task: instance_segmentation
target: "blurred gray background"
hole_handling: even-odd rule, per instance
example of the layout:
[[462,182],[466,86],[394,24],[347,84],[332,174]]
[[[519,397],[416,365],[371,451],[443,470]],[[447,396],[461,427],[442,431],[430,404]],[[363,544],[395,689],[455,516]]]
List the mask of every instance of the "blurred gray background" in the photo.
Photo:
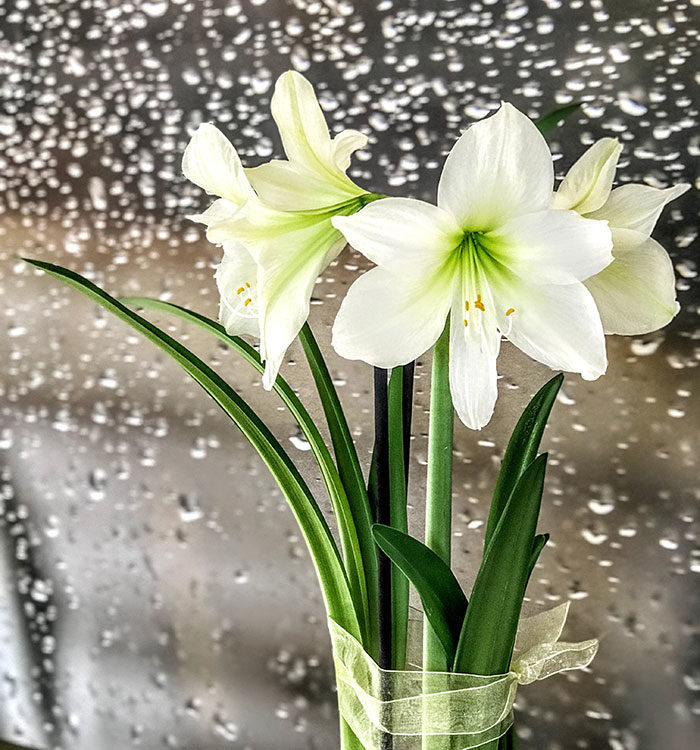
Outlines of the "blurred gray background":
[[[17,258],[26,254],[70,266],[115,293],[159,296],[214,316],[218,302],[212,275],[220,254],[184,216],[207,205],[209,199],[180,176],[181,154],[195,125],[211,120],[227,133],[249,166],[282,154],[268,106],[275,78],[291,66],[314,82],[333,131],[352,126],[370,134],[369,147],[355,158],[351,175],[368,190],[433,199],[443,158],[463,127],[507,99],[534,117],[578,98],[586,106],[550,139],[560,174],[598,137],[615,135],[625,144],[618,179],[662,187],[684,180],[698,187],[698,1],[594,0],[467,1],[233,0],[81,0],[0,0],[0,352],[0,736],[43,747],[89,750],[148,748],[291,750],[337,748],[337,723],[328,639],[315,576],[290,512],[256,455],[206,396],[147,342],[72,291],[31,270]],[[525,687],[517,698],[520,748],[644,750],[695,747],[700,709],[698,649],[697,446],[697,188],[665,211],[655,235],[674,256],[682,312],[666,330],[636,339],[610,338],[608,375],[593,384],[568,376],[543,443],[552,456],[541,528],[553,534],[529,588],[528,612],[573,599],[570,638],[602,637],[601,651],[590,669]],[[551,373],[506,344],[500,362],[500,396],[494,420],[479,434],[457,425],[455,442],[454,565],[465,587],[474,579],[495,472],[517,413]],[[369,262],[347,249],[316,287],[311,323],[327,354],[364,462],[371,448],[371,368],[341,360],[329,350],[330,326],[344,291]],[[324,500],[319,477],[290,417],[246,365],[198,332],[155,315],[156,320],[212,363],[261,412]],[[430,358],[418,362],[411,480],[411,529],[421,534]],[[301,350],[293,345],[283,371],[316,415],[320,414]]]

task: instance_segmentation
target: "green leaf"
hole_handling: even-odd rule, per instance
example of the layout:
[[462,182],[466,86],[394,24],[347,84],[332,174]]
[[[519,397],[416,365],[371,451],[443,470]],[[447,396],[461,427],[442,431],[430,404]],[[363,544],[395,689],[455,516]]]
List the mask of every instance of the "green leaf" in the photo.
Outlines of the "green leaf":
[[378,616],[377,569],[377,554],[371,531],[372,519],[371,509],[362,471],[349,428],[331,377],[321,352],[308,324],[305,323],[299,334],[318,392],[326,418],[336,458],[339,474],[347,496],[361,552],[364,569],[368,604],[368,637],[364,644],[371,656],[377,657]]
[[542,134],[546,134],[557,128],[563,121],[578,110],[582,106],[583,102],[576,102],[551,111],[538,119],[535,124]]
[[494,531],[517,483],[526,468],[535,458],[551,410],[564,378],[563,374],[558,374],[544,385],[531,400],[517,423],[506,450],[498,477],[492,500],[485,536],[484,550],[487,550]]
[[454,663],[454,671],[485,675],[500,674],[508,671],[518,626],[522,603],[529,575],[533,544],[541,503],[546,468],[547,454],[542,454],[529,465],[518,482],[495,530],[476,578],[460,636]]
[[373,528],[374,537],[378,545],[415,588],[421,600],[425,614],[446,653],[448,665],[453,662],[457,643],[467,609],[467,599],[449,566],[436,554],[421,542],[402,532],[387,526],[375,524]]
[[25,259],[29,263],[76,289],[128,324],[170,356],[198,383],[234,422],[262,458],[283,492],[304,536],[317,572],[328,614],[358,639],[362,637],[350,590],[340,557],[327,524],[315,500],[295,466],[280,444],[265,425],[229,384],[205,363],[177,341],[88,280],[76,273],[56,265],[37,260]]
[[0,740],[0,750],[34,750],[34,748],[30,748],[29,746],[19,745],[10,742],[5,740]]
[[543,534],[539,534],[535,536],[528,566],[529,567],[528,580],[532,574],[538,559],[541,553],[551,536],[547,533]]
[[[335,514],[349,583],[357,611],[360,615],[364,634],[368,627],[367,616],[368,606],[365,573],[361,551],[349,503],[335,464],[319,431],[310,415],[292,388],[282,377],[278,375],[273,387],[297,422],[317,461]],[[257,351],[241,338],[227,334],[223,326],[205,316],[177,305],[157,299],[140,297],[126,297],[119,300],[129,306],[161,311],[191,323],[205,330],[236,351],[260,373],[264,372],[264,366]]]

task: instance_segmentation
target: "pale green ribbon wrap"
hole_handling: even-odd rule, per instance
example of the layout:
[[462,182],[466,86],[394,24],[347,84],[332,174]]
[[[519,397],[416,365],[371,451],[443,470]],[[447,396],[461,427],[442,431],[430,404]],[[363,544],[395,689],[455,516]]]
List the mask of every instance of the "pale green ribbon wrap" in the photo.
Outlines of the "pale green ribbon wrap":
[[[361,644],[334,621],[329,619],[337,682],[340,713],[366,750],[383,750],[390,735],[392,750],[420,750],[423,736],[444,736],[450,750],[471,750],[502,736],[513,723],[512,708],[518,684],[527,684],[564,671],[584,668],[593,660],[598,648],[597,638],[573,644],[559,641],[569,610],[569,602],[520,621],[511,668],[507,674],[488,676],[434,672],[384,670],[365,652]],[[413,643],[421,640],[411,637]]]

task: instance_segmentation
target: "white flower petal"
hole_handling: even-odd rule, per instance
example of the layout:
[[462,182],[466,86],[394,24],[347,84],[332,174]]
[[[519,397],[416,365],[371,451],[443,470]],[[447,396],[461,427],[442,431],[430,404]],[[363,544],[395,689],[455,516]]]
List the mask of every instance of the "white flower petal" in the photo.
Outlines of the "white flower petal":
[[526,286],[513,279],[501,278],[494,287],[500,329],[509,340],[529,356],[553,369],[580,373],[585,379],[594,380],[605,372],[607,365],[603,327],[593,298],[584,285],[578,282],[567,285]]
[[238,215],[242,207],[241,204],[234,203],[224,198],[220,198],[213,203],[210,207],[200,214],[195,214],[186,216],[189,220],[204,224],[208,226],[224,221],[229,221]]
[[311,83],[302,75],[294,71],[288,71],[279,77],[271,102],[271,110],[281,136],[285,152],[290,162],[302,166],[319,177],[351,192],[359,189],[337,165],[334,148],[324,116]]
[[644,185],[623,185],[612,191],[606,203],[596,211],[589,214],[588,218],[602,219],[607,220],[612,228],[630,229],[649,236],[653,229],[665,205],[686,192],[691,186],[687,184],[680,184],[666,189],[659,189]]
[[291,70],[282,74],[277,80],[271,103],[272,114],[277,124],[286,154],[289,160],[304,164],[319,161],[325,165],[329,164],[331,153],[331,139],[325,119],[311,83],[300,73]]
[[486,311],[470,316],[469,325],[464,325],[463,303],[461,295],[456,298],[451,312],[449,377],[453,405],[460,419],[468,428],[479,430],[487,424],[492,416],[497,398],[497,370],[496,363],[500,347],[501,336],[497,327],[495,316],[489,312],[490,307],[487,301]]
[[452,278],[449,274],[437,274],[423,282],[399,276],[382,268],[373,268],[353,283],[343,301],[334,323],[332,345],[341,356],[353,360],[362,360],[374,366],[388,368],[405,364],[420,356],[435,343],[445,324],[450,305]]
[[235,215],[210,225],[207,232],[207,238],[212,243],[243,242],[255,256],[257,246],[274,238],[279,238],[288,233],[317,223],[323,218],[322,216],[282,211],[272,208],[256,199],[248,200]]
[[344,130],[333,138],[332,143],[332,154],[337,167],[343,172],[346,172],[350,165],[352,154],[356,151],[363,148],[367,145],[368,137],[364,134],[355,130]]
[[474,231],[489,231],[513,216],[547,209],[552,201],[553,179],[553,167],[550,151],[544,138],[530,119],[509,104],[504,102],[496,114],[471,125],[453,147],[445,163],[438,189],[438,205],[452,213],[462,228]]
[[630,230],[613,230],[615,261],[599,274],[587,280],[586,285],[594,298],[601,316],[605,332],[611,334],[638,335],[655,331],[667,325],[680,309],[676,297],[674,269],[670,257],[659,243],[643,234]]
[[328,217],[313,224],[255,242],[258,265],[258,291],[261,327],[261,354],[266,366],[262,384],[268,390],[272,388],[287,348],[296,337],[308,316],[312,291],[319,275],[344,247],[345,241],[341,234],[332,227]]
[[260,329],[258,318],[257,291],[257,265],[245,247],[239,244],[227,244],[222,260],[216,270],[215,277],[221,298],[220,302],[219,319],[229,335],[243,334],[260,337]]
[[603,138],[594,143],[573,165],[563,180],[554,196],[553,207],[559,209],[571,209],[583,214],[596,210],[604,204],[610,193],[618,160],[622,147],[616,138]]
[[196,130],[184,152],[182,164],[182,171],[188,179],[209,193],[225,198],[234,203],[241,204],[254,194],[244,174],[240,159],[234,147],[216,127],[210,124],[202,124]]
[[612,237],[606,222],[583,218],[573,211],[547,210],[512,218],[500,228],[483,236],[483,243],[491,256],[522,278],[537,284],[569,284],[576,280],[583,280],[597,273],[612,262]]
[[246,169],[246,175],[261,200],[278,210],[287,211],[296,211],[313,210],[341,203],[365,192],[359,188],[350,191],[345,187],[323,178],[316,173],[282,160],[274,160],[254,168]]
[[462,234],[449,213],[431,204],[418,200],[402,198],[387,198],[372,202],[352,216],[334,216],[333,223],[345,236],[349,244],[379,266],[412,278],[429,274],[444,263],[448,256],[459,244]]

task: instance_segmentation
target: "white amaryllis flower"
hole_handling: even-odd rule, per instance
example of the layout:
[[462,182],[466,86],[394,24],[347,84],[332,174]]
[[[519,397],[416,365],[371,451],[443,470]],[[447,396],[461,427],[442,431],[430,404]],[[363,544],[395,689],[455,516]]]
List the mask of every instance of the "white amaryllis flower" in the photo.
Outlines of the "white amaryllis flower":
[[624,185],[612,190],[612,185],[621,147],[615,138],[603,138],[592,145],[571,168],[554,195],[553,207],[577,212],[585,217],[607,221],[612,231],[614,260],[610,265],[585,282],[599,309],[605,332],[611,334],[636,335],[650,332],[665,326],[678,313],[673,265],[664,248],[650,236],[664,206],[687,191],[691,185],[680,184],[665,190],[636,184]]
[[245,170],[233,146],[212,124],[198,127],[183,156],[183,171],[190,181],[219,197],[205,213],[190,217],[207,225],[207,239],[224,247],[224,258],[216,274],[221,297],[220,318],[229,333],[260,335],[262,358],[266,363],[263,385],[271,389],[286,351],[308,317],[312,289],[319,274],[338,256],[346,241],[331,223],[332,216],[351,214],[378,197],[357,186],[346,174],[352,153],[366,145],[367,136],[349,129],[332,138],[311,84],[301,74],[290,71],[279,77],[270,105],[288,160],[277,160]]
[[477,430],[489,422],[497,395],[496,361],[502,334],[529,355],[552,368],[578,372],[588,379],[595,379],[607,369],[603,328],[593,299],[582,282],[602,269],[612,261],[610,232],[605,222],[581,218],[576,212],[552,210],[553,166],[547,143],[529,118],[505,102],[496,114],[472,125],[459,139],[448,156],[439,182],[437,206],[413,199],[389,198],[369,205],[356,215],[332,220],[349,242],[378,266],[354,282],[342,304],[333,328],[333,345],[342,356],[387,368],[407,363],[424,353],[437,339],[450,315],[450,383],[453,403],[463,423]]

